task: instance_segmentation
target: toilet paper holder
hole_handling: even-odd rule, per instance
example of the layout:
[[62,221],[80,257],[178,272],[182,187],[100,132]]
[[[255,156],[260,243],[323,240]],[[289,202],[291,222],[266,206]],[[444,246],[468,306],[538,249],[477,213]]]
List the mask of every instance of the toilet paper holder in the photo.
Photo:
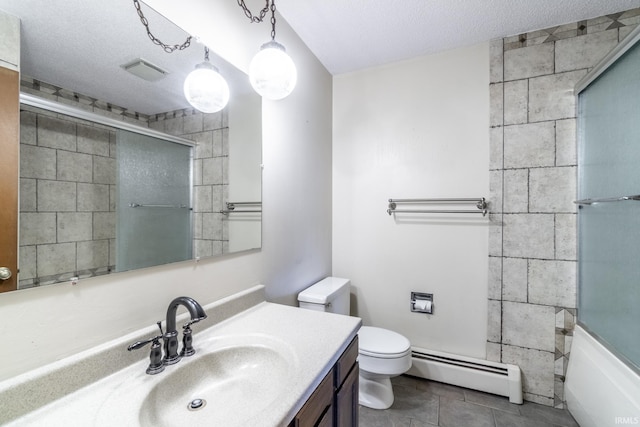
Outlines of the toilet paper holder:
[[433,294],[429,293],[415,292],[411,292],[411,297],[410,308],[412,312],[417,312],[422,313],[433,314]]

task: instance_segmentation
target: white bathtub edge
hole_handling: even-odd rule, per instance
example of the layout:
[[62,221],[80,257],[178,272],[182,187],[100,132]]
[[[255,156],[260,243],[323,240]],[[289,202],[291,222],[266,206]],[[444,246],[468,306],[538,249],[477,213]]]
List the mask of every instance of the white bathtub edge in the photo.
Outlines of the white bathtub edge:
[[576,326],[574,333],[565,386],[565,397],[569,410],[581,427],[597,427],[631,425],[640,425],[640,376],[617,358],[580,326]]

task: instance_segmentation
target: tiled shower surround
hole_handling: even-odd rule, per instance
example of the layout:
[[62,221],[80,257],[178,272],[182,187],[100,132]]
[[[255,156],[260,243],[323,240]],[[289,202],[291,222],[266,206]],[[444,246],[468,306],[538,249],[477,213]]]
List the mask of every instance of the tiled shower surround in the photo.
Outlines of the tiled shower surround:
[[225,208],[224,203],[228,198],[228,155],[229,151],[228,142],[228,116],[226,108],[222,113],[212,114],[203,114],[193,110],[183,110],[155,115],[149,118],[149,127],[168,134],[180,136],[197,142],[193,167],[194,221],[194,253],[196,257],[206,257],[228,253],[228,224],[224,215],[219,212]]
[[74,276],[87,277],[109,273],[115,263],[115,184],[116,178],[115,155],[115,132],[106,128],[78,122],[37,109],[23,107],[21,112],[20,191],[20,288],[42,285],[67,280]]
[[[63,281],[75,276],[83,278],[110,273],[115,270],[116,198],[116,129],[22,105],[21,112],[20,250],[20,289]],[[221,254],[228,246],[226,224],[220,211],[227,192],[228,125],[226,111],[215,114],[203,114],[191,109],[174,111],[150,116],[143,115],[44,83],[23,76],[21,90],[45,98],[86,109],[111,118],[130,122],[196,141],[194,168],[194,256],[199,257]]]
[[576,119],[575,84],[601,59],[640,23],[640,8],[625,12],[492,41],[491,45],[490,174],[491,226],[489,246],[488,359],[518,365],[523,373],[525,400],[563,408],[563,389],[576,315],[577,259],[576,194],[577,190]]

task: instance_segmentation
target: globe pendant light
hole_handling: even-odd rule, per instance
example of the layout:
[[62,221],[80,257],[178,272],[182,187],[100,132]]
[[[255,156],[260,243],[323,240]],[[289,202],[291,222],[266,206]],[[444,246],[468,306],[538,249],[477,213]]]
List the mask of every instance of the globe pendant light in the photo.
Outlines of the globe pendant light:
[[254,23],[262,22],[267,13],[271,10],[271,23],[272,27],[271,36],[271,40],[261,46],[261,50],[255,55],[250,64],[249,69],[249,76],[250,82],[255,91],[263,97],[272,100],[277,100],[285,98],[292,92],[296,85],[297,81],[297,71],[294,63],[287,53],[283,45],[275,41],[276,30],[275,29],[276,24],[275,11],[276,11],[275,0],[266,0],[266,4],[265,8],[261,10],[259,16],[254,16],[246,6],[243,0],[238,0],[238,3],[242,8],[246,16]]
[[273,40],[262,45],[261,50],[255,55],[250,64],[249,71],[250,82],[255,91],[265,98],[273,100],[278,100],[286,97],[294,90],[297,80],[297,71],[295,65],[290,57],[286,54],[285,47]]
[[209,62],[209,49],[205,46],[205,61],[197,65],[195,70],[190,73],[185,80],[184,85],[184,94],[189,103],[196,109],[204,113],[214,113],[223,109],[227,104],[229,100],[230,94],[228,85],[224,78],[219,74],[218,69]]
[[[197,65],[195,70],[190,73],[185,80],[183,88],[185,96],[189,103],[198,110],[205,113],[214,113],[223,109],[228,102],[230,95],[228,86],[225,80],[219,73],[217,68],[209,63],[209,50],[205,45],[205,61]],[[165,44],[152,33],[148,21],[141,8],[139,0],[132,0],[136,9],[141,22],[145,28],[148,36],[153,43],[163,48],[164,52],[171,53],[177,51],[181,51],[191,46],[192,37],[190,36],[181,44]]]

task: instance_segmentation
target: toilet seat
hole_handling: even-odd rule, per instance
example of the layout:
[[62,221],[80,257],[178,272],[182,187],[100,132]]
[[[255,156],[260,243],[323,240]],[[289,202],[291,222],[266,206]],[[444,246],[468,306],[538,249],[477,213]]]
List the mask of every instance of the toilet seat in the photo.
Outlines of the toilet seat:
[[386,329],[374,327],[362,326],[358,332],[359,340],[359,354],[362,355],[376,358],[389,359],[400,358],[405,357],[411,353],[410,341],[405,337],[395,332]]

